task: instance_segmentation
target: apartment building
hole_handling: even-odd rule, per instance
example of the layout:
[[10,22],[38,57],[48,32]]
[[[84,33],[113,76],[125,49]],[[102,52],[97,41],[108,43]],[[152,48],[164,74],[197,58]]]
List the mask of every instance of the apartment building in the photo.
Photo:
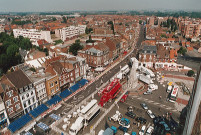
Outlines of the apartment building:
[[22,107],[24,111],[25,114],[32,110],[38,106],[38,101],[36,97],[35,90],[32,82],[31,81],[21,69],[16,71],[15,71],[11,73],[4,75],[7,77],[8,81],[10,81],[14,87],[14,88],[18,90],[19,98],[20,102],[21,100]]
[[0,130],[6,127],[8,127],[6,126],[10,124],[10,123],[6,110],[4,103],[2,99],[2,97],[0,97]]
[[140,50],[139,55],[139,59],[140,65],[145,67],[152,68],[154,67],[154,62],[155,64],[156,60],[157,47],[155,46],[144,45],[142,50]]
[[33,45],[38,45],[37,42],[38,40],[42,40],[43,39],[50,43],[51,43],[53,42],[51,38],[50,31],[41,31],[34,29],[13,29],[13,33],[15,38],[20,37],[18,36],[22,36],[26,38],[29,38]]
[[92,67],[96,68],[97,67],[101,67],[105,66],[109,64],[110,57],[109,56],[109,51],[110,51],[108,46],[104,45],[106,44],[104,43],[100,42],[102,43],[95,44],[91,46],[88,46],[82,50],[78,51],[78,56],[83,57],[81,58],[86,58],[86,61],[89,66]]
[[64,28],[55,30],[55,36],[58,37],[63,41],[69,40],[73,38],[77,37],[77,36],[85,33],[86,25],[79,25],[77,26],[71,26]]
[[0,33],[3,32],[5,32],[4,27],[5,26],[0,24]]
[[[5,105],[5,109],[7,114],[10,121],[12,121],[18,117],[24,114],[23,108],[21,103],[18,90],[14,87],[14,86],[9,80],[6,75],[3,75],[2,79],[1,77],[0,85],[0,89],[1,97]],[[6,118],[6,113],[5,116]]]
[[57,59],[51,60],[51,59],[46,61],[46,64],[49,69],[50,67],[52,71],[53,69],[59,77],[59,85],[62,90],[70,86],[70,84],[73,84],[78,81],[85,77],[86,73],[86,63],[84,58],[72,56],[73,55],[64,54],[60,54],[59,59]]
[[48,99],[47,97],[46,86],[46,76],[44,72],[43,73],[43,69],[38,70],[37,72],[33,72],[29,70],[26,70],[25,73],[30,79],[32,82],[36,92],[36,96],[38,101],[38,105],[39,104],[45,103]]

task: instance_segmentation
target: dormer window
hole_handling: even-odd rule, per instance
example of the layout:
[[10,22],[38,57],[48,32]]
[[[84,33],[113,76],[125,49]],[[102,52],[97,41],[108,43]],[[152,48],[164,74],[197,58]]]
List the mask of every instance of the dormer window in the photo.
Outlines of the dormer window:
[[29,86],[30,90],[32,88],[32,84],[30,84]]
[[23,93],[23,88],[18,89],[20,90],[20,93]]
[[25,91],[28,90],[28,87],[26,86],[24,87]]

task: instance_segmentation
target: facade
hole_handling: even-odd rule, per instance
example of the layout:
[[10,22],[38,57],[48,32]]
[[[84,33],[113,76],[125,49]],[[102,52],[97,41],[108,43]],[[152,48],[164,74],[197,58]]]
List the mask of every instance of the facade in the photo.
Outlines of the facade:
[[108,46],[110,51],[109,54],[110,59],[113,60],[117,59],[120,55],[121,53],[121,49],[122,47],[121,42],[118,38],[112,37],[111,38],[107,37],[106,40],[106,46]]
[[59,76],[58,75],[51,65],[49,66],[45,69],[46,78],[46,82],[45,83],[47,95],[49,99],[55,95],[55,94],[60,92],[59,80]]
[[73,84],[78,81],[85,77],[86,73],[86,63],[84,58],[72,56],[73,55],[64,55],[66,54],[58,56],[61,58],[53,60],[49,60],[46,62],[48,70],[49,69],[50,71],[50,69],[56,72],[56,73],[59,77],[59,85],[62,90],[70,86],[70,84]]
[[16,71],[15,71],[4,76],[8,77],[7,78],[13,85],[18,91],[19,97],[20,102],[21,100],[22,107],[24,111],[25,114],[32,110],[38,106],[38,101],[36,97],[35,90],[33,86],[33,83],[31,81],[25,74],[22,70],[18,70]]
[[157,51],[157,47],[155,46],[151,46],[146,45],[142,47],[144,48],[139,52],[139,59],[140,65],[148,68],[153,68],[154,66],[155,61],[156,63],[156,59],[157,53],[156,55]]
[[187,106],[187,114],[185,122],[184,130],[183,131],[183,135],[200,135],[201,133],[201,95],[200,97],[201,93],[201,78],[200,74],[201,72],[199,71],[200,72],[194,84],[193,90]]
[[6,128],[8,124],[9,125],[10,124],[7,114],[5,106],[3,101],[1,97],[0,98],[0,130],[4,128],[5,126]]
[[29,70],[25,71],[26,74],[30,79],[33,83],[33,85],[35,89],[36,95],[38,102],[38,104],[41,104],[47,101],[48,100],[47,96],[46,87],[46,80],[45,76],[46,77],[44,73],[43,74],[43,69],[42,69],[40,70],[38,71],[40,72],[33,72]]
[[7,113],[9,120],[12,121],[16,118],[24,114],[23,108],[21,103],[18,91],[8,79],[5,74],[1,79],[0,88],[1,93],[1,97],[5,105],[5,109]]
[[26,38],[29,38],[33,45],[37,45],[37,41],[40,40],[44,39],[45,40],[50,43],[51,43],[53,42],[51,38],[50,31],[39,31],[35,29],[13,29],[13,33],[15,38],[16,38],[20,36],[22,36]]
[[0,24],[0,33],[3,32],[5,32],[4,27],[4,26]]
[[103,43],[99,43],[99,44],[86,47],[85,49],[78,51],[78,56],[85,58],[86,58],[86,61],[88,65],[95,68],[98,67],[102,67],[107,65],[108,63],[109,65],[109,59],[110,61],[109,54],[109,47],[107,46]]
[[77,36],[85,33],[86,25],[79,25],[77,26],[71,26],[64,28],[55,30],[55,36],[58,37],[63,41],[69,40]]

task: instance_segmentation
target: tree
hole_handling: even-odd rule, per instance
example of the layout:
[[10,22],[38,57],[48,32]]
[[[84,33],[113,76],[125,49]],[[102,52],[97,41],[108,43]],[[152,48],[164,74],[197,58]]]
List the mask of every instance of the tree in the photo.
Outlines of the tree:
[[85,43],[94,43],[96,41],[92,40],[91,35],[89,35],[89,39],[85,41],[87,42]]
[[185,48],[181,47],[177,52],[183,55],[185,55],[185,54],[187,51]]
[[33,67],[31,67],[30,70],[34,72],[36,72],[36,69]]
[[54,21],[58,20],[54,17],[51,19]]
[[67,20],[65,16],[61,17],[63,18],[63,22],[66,23],[67,23]]
[[84,48],[82,47],[84,46],[80,45],[80,40],[76,40],[75,43],[74,43],[70,46],[69,51],[70,52],[74,55],[76,56],[78,51]]
[[86,27],[85,32],[87,34],[89,34],[89,30],[88,27]]
[[19,50],[19,47],[17,45],[13,44],[14,45],[10,45],[7,49],[6,52],[8,56],[15,56],[17,52],[18,54]]
[[193,70],[189,70],[187,74],[187,76],[191,77],[195,74]]
[[46,54],[47,57],[49,54],[48,50],[49,49],[45,48],[44,47],[43,52],[47,53]]
[[142,24],[142,20],[139,20],[139,24]]

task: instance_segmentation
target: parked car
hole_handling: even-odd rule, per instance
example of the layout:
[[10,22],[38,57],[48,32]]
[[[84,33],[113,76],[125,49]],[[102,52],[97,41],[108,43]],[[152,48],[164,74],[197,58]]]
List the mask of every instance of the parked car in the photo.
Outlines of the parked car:
[[127,109],[128,112],[133,112],[133,107],[131,106],[130,105]]
[[120,126],[117,128],[125,133],[129,130],[125,127],[121,126]]
[[136,132],[132,132],[131,135],[137,135],[137,133]]
[[146,119],[141,117],[137,117],[136,120],[136,121],[141,123],[142,124],[146,124],[147,120]]
[[170,129],[168,125],[163,121],[162,121],[158,123],[164,126],[162,127],[164,127],[166,131],[170,131]]
[[139,105],[141,105],[143,109],[148,110],[148,105],[147,107],[146,103],[142,103]]
[[132,112],[126,112],[125,115],[134,119],[136,116],[137,115]]
[[149,95],[153,93],[149,91],[148,91],[147,91],[142,94],[147,95]]
[[149,126],[149,127],[146,132],[146,135],[151,135],[154,129],[154,127],[153,126]]
[[144,135],[146,127],[147,126],[143,125],[139,133],[139,135]]
[[155,116],[151,110],[147,110],[147,114],[151,117],[150,118],[154,119],[155,117]]

